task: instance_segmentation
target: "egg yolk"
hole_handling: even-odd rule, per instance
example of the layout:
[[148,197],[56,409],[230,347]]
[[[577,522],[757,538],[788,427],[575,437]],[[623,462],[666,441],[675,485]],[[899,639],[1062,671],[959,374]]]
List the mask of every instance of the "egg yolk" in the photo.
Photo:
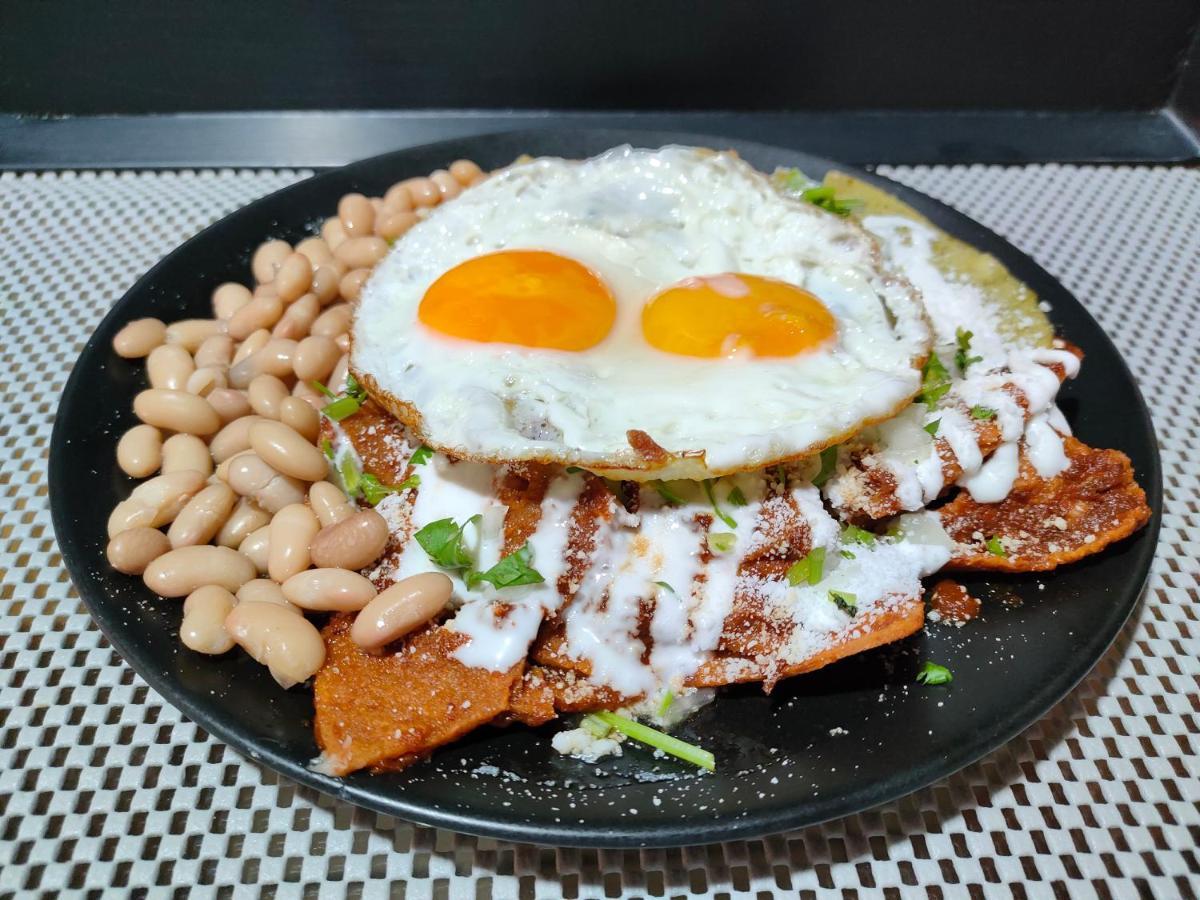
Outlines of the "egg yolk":
[[816,349],[834,336],[836,328],[835,318],[817,297],[805,290],[777,280],[742,274],[727,273],[719,275],[689,278],[653,296],[642,309],[642,331],[649,344],[662,351],[687,356],[713,358],[735,355],[740,351],[749,351],[760,357],[788,357]]
[[577,261],[549,252],[532,250],[513,250],[493,253],[469,259],[443,274],[429,287],[419,305],[418,318],[426,326],[447,335],[463,339],[580,352],[600,343],[612,329],[617,307],[609,289],[596,273]]

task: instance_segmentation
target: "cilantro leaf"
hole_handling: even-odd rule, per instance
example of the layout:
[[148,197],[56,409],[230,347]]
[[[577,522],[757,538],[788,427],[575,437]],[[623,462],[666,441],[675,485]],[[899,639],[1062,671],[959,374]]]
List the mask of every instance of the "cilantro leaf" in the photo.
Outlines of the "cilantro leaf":
[[970,414],[971,418],[979,420],[987,420],[996,417],[996,410],[978,405],[970,408]]
[[675,593],[674,588],[668,583],[664,581],[655,581],[654,584],[672,593]]
[[466,581],[468,587],[474,587],[484,580],[499,588],[541,583],[546,579],[530,565],[532,551],[527,543],[516,551],[506,556],[485,572],[472,571],[467,574]]
[[973,333],[960,327],[956,331],[956,341],[957,347],[955,355],[955,362],[959,371],[964,374],[969,365],[982,360],[982,356],[970,356],[969,352]]
[[321,440],[321,449],[323,453],[328,459],[333,460],[334,458],[334,451],[332,443],[327,437]]
[[791,586],[797,586],[806,582],[811,585],[816,585],[822,579],[826,553],[824,546],[818,546],[812,548],[808,554],[790,567],[786,574],[787,580]]
[[823,487],[834,472],[836,468],[838,453],[838,447],[835,446],[826,448],[820,452],[820,469],[816,476],[812,479],[812,484],[819,488]]
[[917,398],[918,402],[924,403],[931,408],[948,392],[951,386],[951,379],[948,371],[942,363],[936,353],[931,353],[923,368],[922,389]]
[[916,681],[928,685],[938,685],[950,683],[953,679],[953,676],[949,669],[941,665],[926,660],[916,677]]
[[940,426],[941,419],[940,418],[923,426],[923,429],[932,436],[936,436]]
[[708,543],[710,548],[715,551],[720,553],[724,553],[732,550],[736,542],[736,535],[728,532],[710,532],[708,535]]
[[842,532],[842,540],[847,543],[856,544],[861,544],[869,547],[874,545],[876,541],[876,535],[866,530],[851,524],[845,526]]
[[834,590],[830,590],[828,595],[830,600],[839,609],[852,617],[856,615],[856,595],[852,593]]
[[990,554],[1003,558],[1007,558],[1007,553],[998,536],[992,536],[986,539],[985,546]]
[[433,457],[433,451],[430,447],[422,445],[412,455],[409,461],[410,466],[422,465],[426,463]]
[[740,488],[736,486],[730,492],[727,497],[727,502],[731,505],[739,507],[746,506],[748,502],[744,494]]
[[714,493],[714,485],[718,479],[707,479],[703,481],[704,490],[716,516],[724,522],[729,528],[734,529],[738,526],[735,519],[723,511],[720,507]]
[[855,559],[856,555],[852,552],[846,549],[841,549],[839,552],[842,557],[846,559]]
[[436,564],[444,568],[455,569],[468,568],[474,563],[465,542],[464,530],[469,525],[478,523],[483,516],[477,514],[459,526],[451,517],[429,523],[414,534],[415,539]]
[[380,482],[377,477],[369,473],[363,473],[360,478],[358,486],[364,499],[372,506],[377,506],[385,496],[411,488],[416,488],[421,484],[420,476],[415,474],[396,485],[387,485]]
[[341,478],[344,490],[349,497],[355,497],[358,493],[361,474],[351,454],[347,453],[342,458],[338,466],[338,472]]
[[308,383],[312,388],[322,395],[331,399],[335,399],[336,395],[331,390],[318,380],[313,380]]
[[348,374],[346,378],[346,389],[344,393],[335,397],[328,388],[316,381],[312,382],[312,386],[326,396],[334,398],[331,402],[323,407],[321,411],[325,416],[337,423],[358,412],[362,403],[366,400],[367,394],[352,375]]
[[660,719],[666,714],[672,705],[674,700],[674,694],[670,691],[666,691],[660,704],[658,709],[657,714]]

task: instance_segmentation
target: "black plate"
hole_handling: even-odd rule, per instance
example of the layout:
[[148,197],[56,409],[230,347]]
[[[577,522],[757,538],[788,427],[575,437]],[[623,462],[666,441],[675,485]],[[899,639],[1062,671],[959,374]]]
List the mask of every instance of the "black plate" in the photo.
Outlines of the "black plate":
[[[783,683],[769,698],[753,687],[732,689],[686,724],[680,734],[716,752],[718,774],[700,778],[689,768],[630,749],[622,759],[589,765],[556,755],[548,744],[553,728],[485,728],[404,773],[335,779],[312,773],[311,695],[303,690],[281,691],[263,669],[238,651],[214,660],[183,649],[176,638],[181,603],[152,596],[139,580],[115,573],[105,563],[106,516],[133,486],[113,462],[117,438],[134,423],[130,399],[144,384],[143,365],[119,359],[111,350],[112,335],[131,318],[210,316],[209,291],[220,281],[249,279],[248,255],[267,236],[295,241],[313,230],[348,190],[378,195],[397,179],[429,172],[463,156],[495,168],[523,153],[583,157],[626,142],[648,147],[676,143],[735,148],[760,170],[793,165],[818,178],[834,163],[790,150],[708,136],[657,132],[541,131],[451,141],[383,155],[322,174],[257,201],[206,229],[155,266],[120,300],[86,344],[61,399],[49,457],[53,522],[70,574],[98,624],[117,650],[148,683],[194,721],[249,756],[304,784],[377,811],[429,825],[506,839],[575,846],[673,846],[763,835],[861,811],[942,779],[1011,739],[1071,689],[1098,661],[1136,605],[1154,554],[1161,504],[1160,466],[1151,420],[1131,374],[1105,334],[1077,301],[1039,266],[994,233],[920,193],[873,175],[853,173],[885,187],[951,233],[993,254],[1052,306],[1051,318],[1088,355],[1081,376],[1063,389],[1062,405],[1083,441],[1128,452],[1156,516],[1144,531],[1097,557],[1049,576],[966,581],[986,599],[984,615],[963,629],[933,626],[903,642]],[[947,688],[914,685],[915,669],[927,658],[948,666],[956,677]]]

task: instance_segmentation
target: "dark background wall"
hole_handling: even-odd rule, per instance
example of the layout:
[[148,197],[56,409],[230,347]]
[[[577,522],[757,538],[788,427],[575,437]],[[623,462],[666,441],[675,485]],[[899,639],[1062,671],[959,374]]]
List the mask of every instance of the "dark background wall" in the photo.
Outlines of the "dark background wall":
[[422,108],[831,110],[836,109],[1154,109],[1167,103],[1200,17],[1200,0],[728,0],[589,0],[585,2],[361,0],[357,2],[128,0],[124,2],[0,0],[0,112],[54,115],[274,109],[401,109]]

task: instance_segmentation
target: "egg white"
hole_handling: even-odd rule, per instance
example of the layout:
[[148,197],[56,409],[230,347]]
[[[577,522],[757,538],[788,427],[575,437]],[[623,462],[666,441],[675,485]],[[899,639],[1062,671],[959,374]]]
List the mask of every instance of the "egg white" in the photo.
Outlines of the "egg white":
[[[490,461],[533,460],[568,464],[629,478],[697,478],[757,468],[813,452],[897,411],[919,388],[921,364],[932,340],[919,300],[906,280],[884,268],[875,241],[855,224],[778,193],[769,180],[734,155],[681,146],[649,150],[620,147],[583,162],[544,158],[511,166],[443,206],[403,236],[366,284],[352,324],[352,370],[370,392],[430,445],[458,457]],[[617,301],[617,323],[601,344],[580,353],[459,340],[421,325],[416,314],[425,291],[442,273],[475,256],[506,249],[545,249],[580,261],[603,277]],[[735,271],[777,279],[805,288],[821,299],[837,320],[837,337],[819,350],[787,358],[697,359],[651,348],[641,333],[641,308],[654,294],[688,277]],[[629,430],[643,431],[669,454],[649,461],[630,448]]]

